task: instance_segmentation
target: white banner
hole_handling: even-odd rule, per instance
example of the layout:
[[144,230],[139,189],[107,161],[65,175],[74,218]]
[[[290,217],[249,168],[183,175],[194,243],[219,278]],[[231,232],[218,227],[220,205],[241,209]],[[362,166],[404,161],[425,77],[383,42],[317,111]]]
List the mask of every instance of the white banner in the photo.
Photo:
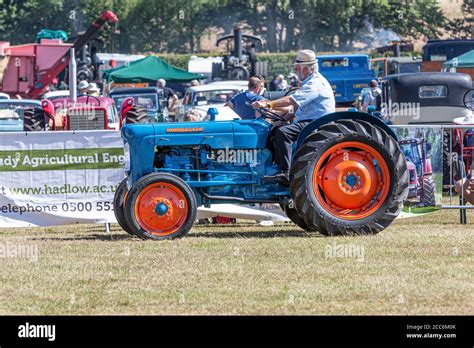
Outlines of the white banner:
[[[47,226],[73,224],[116,223],[113,208],[113,199],[116,188],[124,178],[123,161],[123,142],[118,131],[70,131],[62,132],[0,133],[0,227]],[[210,208],[198,207],[198,218],[206,218],[216,216],[223,216],[262,221],[287,221],[288,219],[277,205],[261,207],[241,207],[229,204],[217,204]]]
[[97,223],[116,222],[112,205],[115,189],[124,177],[123,164],[123,142],[118,131],[71,131],[62,132],[1,133],[0,138],[0,227],[37,226],[48,226],[81,223]]

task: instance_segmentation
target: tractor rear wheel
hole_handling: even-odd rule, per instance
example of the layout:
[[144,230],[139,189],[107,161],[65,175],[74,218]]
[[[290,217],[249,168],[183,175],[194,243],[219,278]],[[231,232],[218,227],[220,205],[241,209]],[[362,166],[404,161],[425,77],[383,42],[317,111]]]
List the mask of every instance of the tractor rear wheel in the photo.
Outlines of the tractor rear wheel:
[[296,209],[307,225],[325,235],[358,235],[375,234],[386,228],[397,217],[408,194],[408,183],[409,175],[405,158],[400,149],[397,141],[383,130],[367,122],[360,120],[343,119],[324,125],[308,136],[295,154],[290,172],[290,190]]
[[42,109],[38,108],[29,108],[24,110],[23,127],[24,131],[34,132],[35,131],[44,131],[46,127],[46,123],[44,113]]
[[424,176],[423,177],[422,187],[421,198],[421,203],[425,206],[436,206],[435,187],[435,183],[432,174],[428,174]]
[[194,193],[190,187],[180,178],[174,175],[166,173],[153,173],[145,176],[136,181],[129,190],[125,203],[124,212],[126,222],[133,233],[143,239],[152,239],[157,240],[172,239],[182,237],[187,234],[192,227],[197,215],[197,205]]
[[148,123],[148,118],[147,109],[143,107],[135,106],[134,106],[125,114],[126,124],[144,123]]
[[124,204],[127,197],[128,192],[127,183],[127,179],[124,179],[119,185],[116,190],[113,203],[114,211],[115,216],[120,227],[128,233],[135,236],[135,235],[127,224],[125,219],[124,210]]
[[290,220],[295,224],[304,230],[309,231],[316,231],[316,229],[312,228],[307,224],[305,222],[301,216],[298,213],[294,207],[294,203],[291,201],[287,203],[280,203],[280,207],[285,213]]

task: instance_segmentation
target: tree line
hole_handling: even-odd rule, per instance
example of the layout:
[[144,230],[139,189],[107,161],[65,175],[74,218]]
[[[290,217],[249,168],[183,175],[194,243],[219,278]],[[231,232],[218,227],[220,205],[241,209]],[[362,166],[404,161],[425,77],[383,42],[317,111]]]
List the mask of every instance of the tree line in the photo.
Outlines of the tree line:
[[65,30],[73,38],[84,29],[105,9],[113,10],[120,19],[118,24],[101,32],[99,38],[104,44],[104,51],[131,53],[155,52],[160,53],[185,53],[202,51],[201,43],[206,37],[210,38],[213,33],[222,34],[231,32],[235,23],[242,25],[245,31],[262,37],[265,41],[263,50],[271,52],[285,52],[303,47],[321,51],[353,51],[357,48],[373,48],[375,43],[397,38],[410,40],[422,37],[437,38],[446,31],[454,38],[472,38],[474,0],[464,0],[462,7],[465,17],[450,21],[444,14],[436,0],[284,0],[71,0],[0,0],[0,40],[20,44],[34,41],[36,33],[44,28]]

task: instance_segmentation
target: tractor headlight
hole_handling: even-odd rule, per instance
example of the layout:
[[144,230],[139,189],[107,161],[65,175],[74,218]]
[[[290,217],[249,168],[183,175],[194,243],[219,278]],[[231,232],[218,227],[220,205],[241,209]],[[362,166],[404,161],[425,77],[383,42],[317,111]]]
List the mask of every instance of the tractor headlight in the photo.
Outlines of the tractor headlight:
[[130,170],[130,147],[128,142],[125,142],[124,145],[124,169],[127,175]]

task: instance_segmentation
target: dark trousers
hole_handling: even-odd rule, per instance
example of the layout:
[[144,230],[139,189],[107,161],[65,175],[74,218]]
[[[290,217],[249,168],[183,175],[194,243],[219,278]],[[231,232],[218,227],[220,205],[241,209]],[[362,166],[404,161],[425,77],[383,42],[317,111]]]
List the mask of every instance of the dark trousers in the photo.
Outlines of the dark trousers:
[[292,144],[296,141],[298,136],[301,131],[310,121],[302,121],[298,122],[276,128],[275,133],[274,139],[275,159],[275,163],[279,165],[283,171],[288,171],[290,166],[292,148]]

